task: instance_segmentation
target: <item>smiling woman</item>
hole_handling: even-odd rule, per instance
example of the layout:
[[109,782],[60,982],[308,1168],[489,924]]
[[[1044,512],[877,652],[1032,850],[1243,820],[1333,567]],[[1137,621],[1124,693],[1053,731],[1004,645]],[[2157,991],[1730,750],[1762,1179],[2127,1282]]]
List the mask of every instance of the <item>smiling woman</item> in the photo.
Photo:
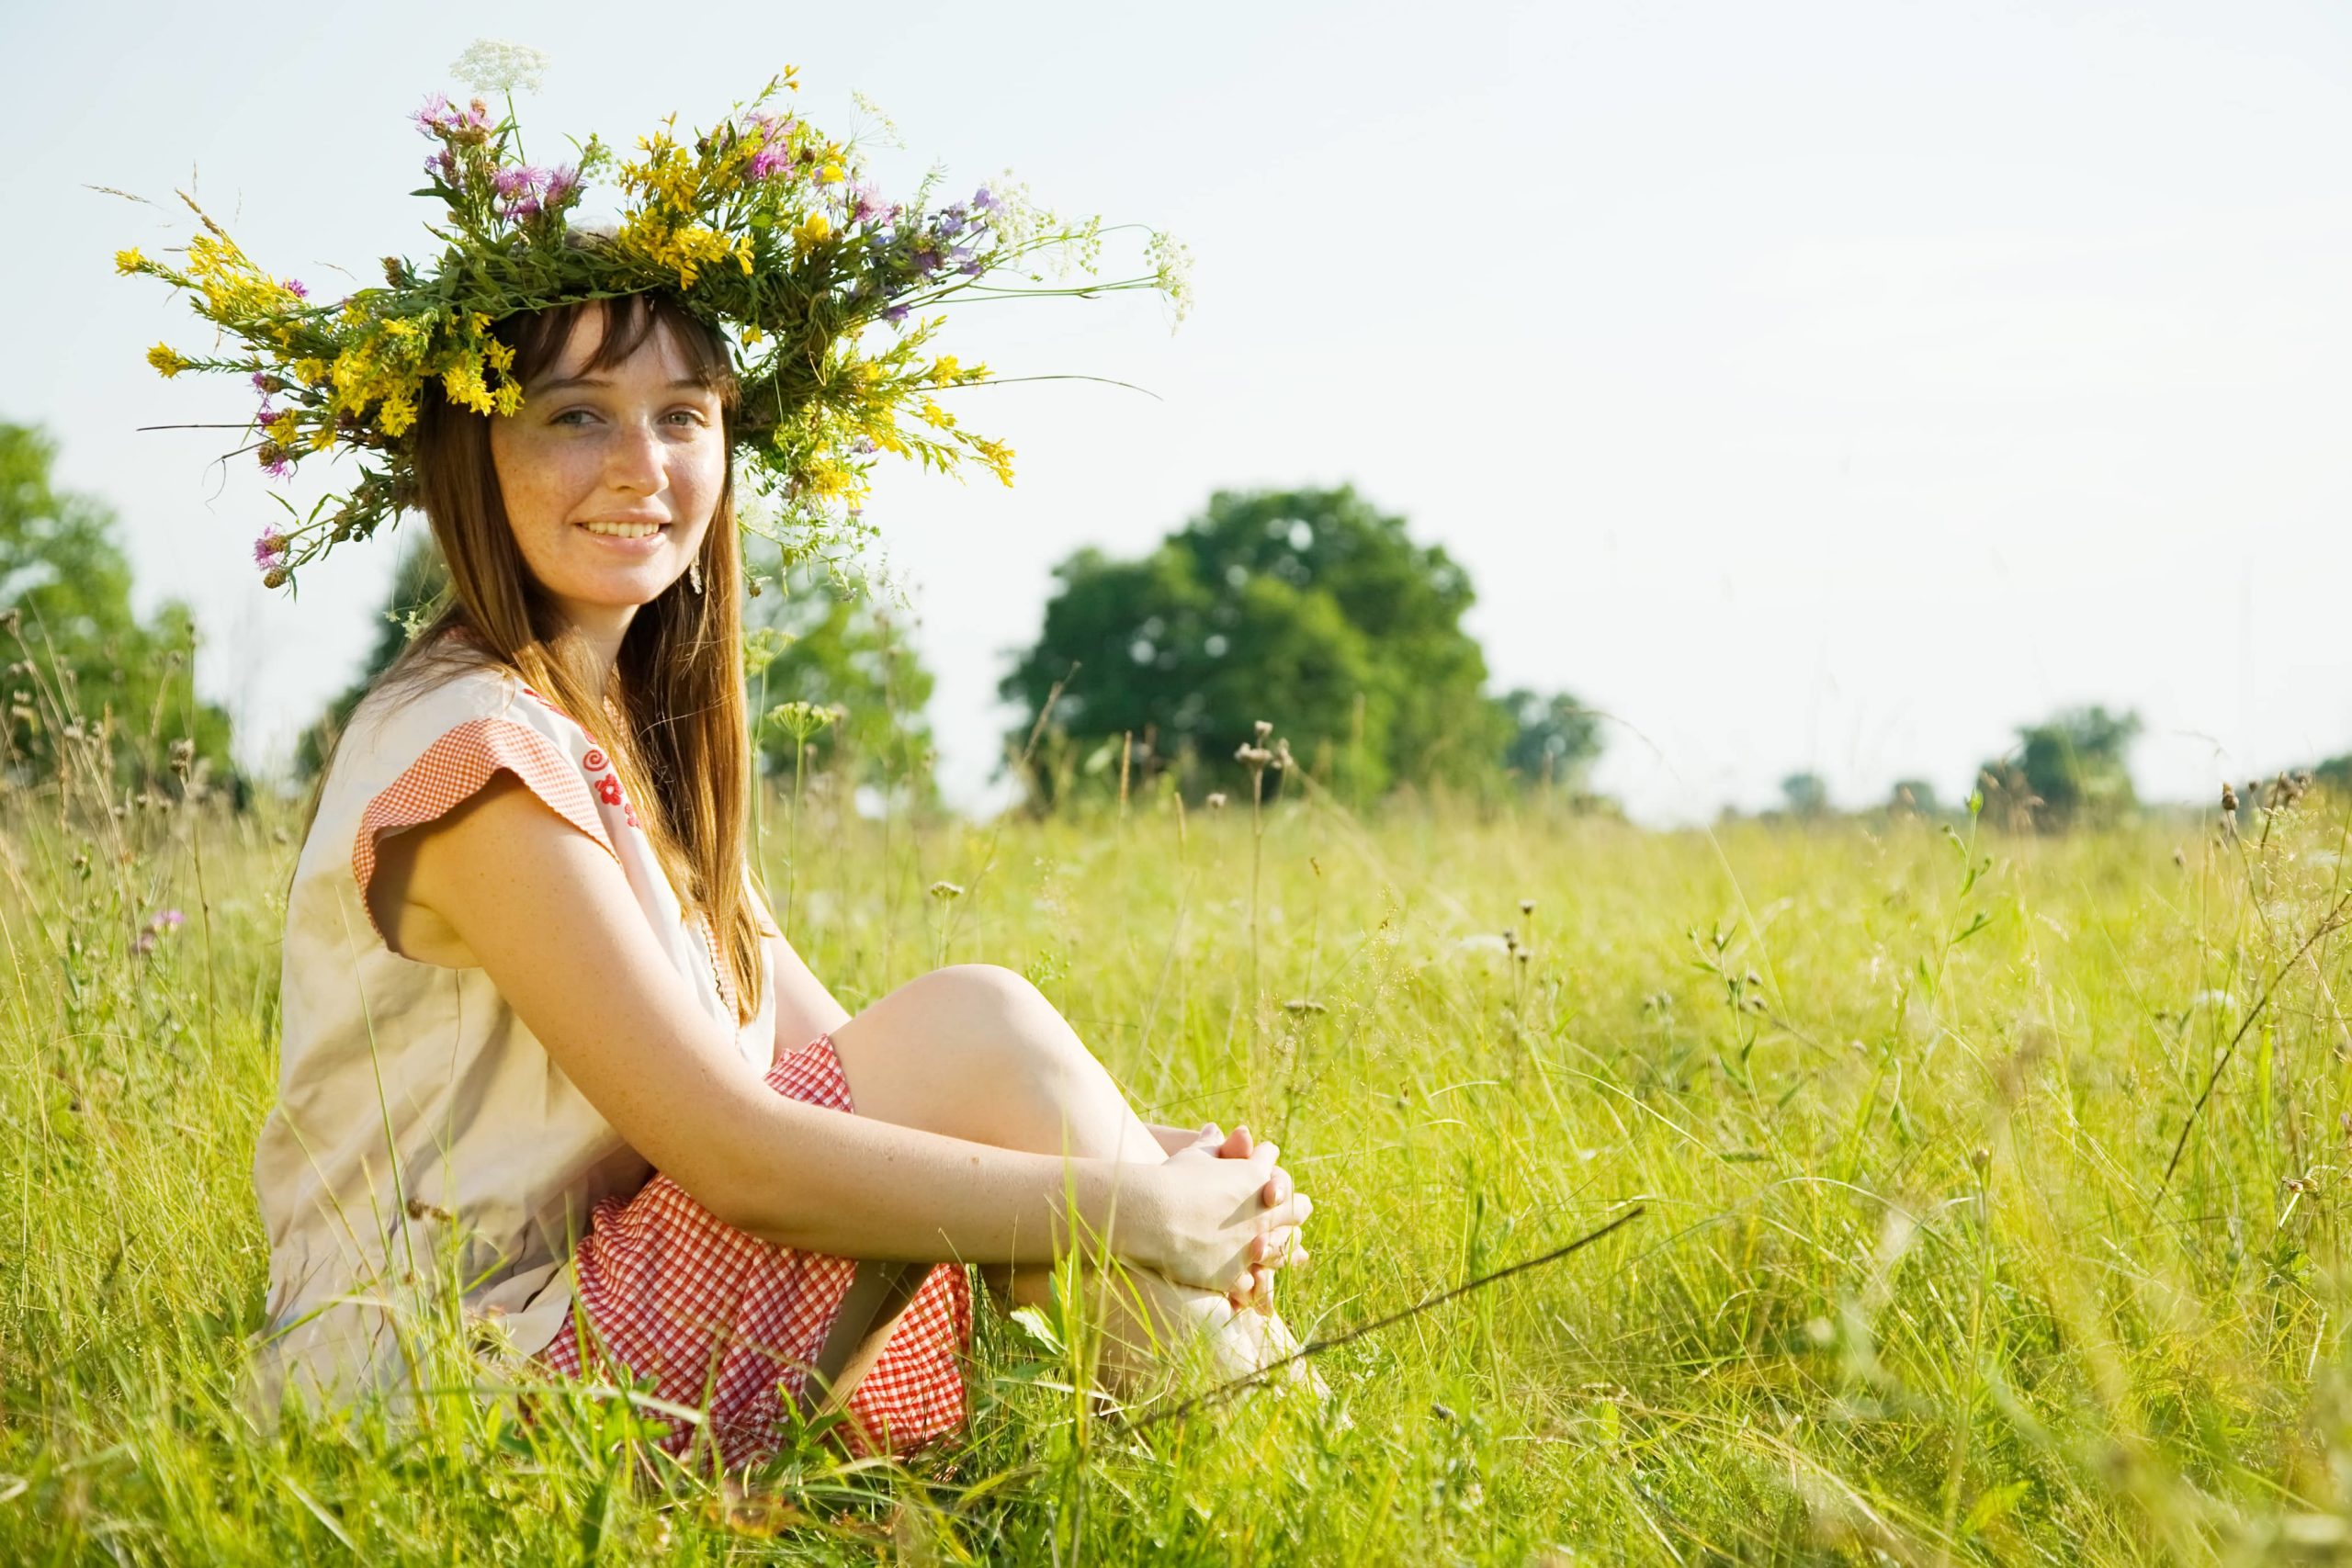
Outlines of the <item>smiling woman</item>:
[[936,209],[883,200],[853,151],[776,105],[791,73],[689,141],[659,131],[612,173],[632,202],[607,232],[570,223],[585,180],[614,159],[593,137],[571,169],[524,165],[514,120],[435,95],[418,114],[445,251],[431,275],[390,257],[385,281],[328,306],[259,267],[208,217],[180,265],[124,250],[117,268],[176,287],[234,348],[213,360],[153,350],[160,372],[232,371],[262,393],[253,451],[274,476],[316,453],[357,455],[358,479],[256,549],[268,586],[420,504],[449,571],[448,601],[363,698],[323,767],[286,906],[279,1098],[260,1135],[254,1179],[272,1248],[263,1387],[340,1404],[359,1388],[413,1389],[423,1325],[461,1308],[528,1370],[571,1375],[605,1362],[710,1416],[706,1430],[729,1462],[772,1448],[794,1406],[842,1405],[857,1445],[904,1449],[959,1424],[971,1263],[1011,1302],[1037,1300],[1053,1262],[1075,1253],[1112,1335],[1114,1382],[1152,1368],[1157,1349],[1204,1345],[1227,1371],[1257,1368],[1292,1345],[1265,1299],[1312,1206],[1248,1133],[1146,1127],[1070,1026],[1024,980],[982,964],[919,975],[853,1019],[788,945],[759,897],[745,847],[752,786],[735,470],[768,491],[798,543],[852,536],[878,453],[952,472],[967,458],[1011,483],[1011,450],[966,428],[936,396],[990,377],[926,345],[949,298],[1159,288],[1182,310],[1181,248],[1154,234],[1150,277],[1036,288],[1035,253],[1057,250],[1091,275],[1100,225],[1065,225],[993,186]]
[[790,1406],[844,1410],[855,1445],[902,1450],[959,1425],[971,1262],[1008,1303],[1041,1301],[1057,1256],[1123,1264],[1131,1290],[1093,1292],[1112,1335],[1107,1376],[1123,1384],[1196,1342],[1227,1374],[1254,1369],[1295,1347],[1265,1297],[1313,1206],[1249,1133],[1147,1127],[1069,1025],[1023,979],[982,964],[921,975],[853,1019],[786,942],[755,891],[745,852],[749,756],[740,653],[741,560],[727,449],[735,388],[711,329],[658,292],[560,307],[498,323],[523,392],[511,413],[481,414],[426,389],[413,445],[429,521],[449,565],[453,599],[364,700],[327,763],[288,900],[281,1100],[263,1132],[255,1175],[273,1248],[266,1368],[275,1384],[336,1400],[356,1382],[398,1380],[420,1258],[448,1258],[463,1306],[548,1371],[573,1376],[606,1362],[708,1414],[707,1434],[729,1463],[765,1452]]

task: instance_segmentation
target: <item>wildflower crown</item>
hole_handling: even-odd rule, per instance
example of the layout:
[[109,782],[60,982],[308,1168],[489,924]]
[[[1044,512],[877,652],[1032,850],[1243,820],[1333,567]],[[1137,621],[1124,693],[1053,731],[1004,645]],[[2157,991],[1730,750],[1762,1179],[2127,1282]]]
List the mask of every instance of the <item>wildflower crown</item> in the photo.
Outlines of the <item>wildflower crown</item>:
[[[592,135],[571,164],[542,167],[525,160],[511,91],[537,82],[538,56],[513,46],[478,44],[459,64],[481,92],[504,90],[503,116],[481,96],[459,107],[435,94],[413,118],[432,142],[424,190],[447,210],[427,231],[447,248],[432,271],[388,255],[383,281],[330,304],[313,303],[302,283],[263,270],[184,192],[201,226],[176,265],[124,249],[116,269],[165,279],[219,330],[220,352],[201,357],[158,344],[146,357],[164,378],[193,370],[245,377],[260,396],[244,446],[277,479],[314,455],[350,451],[359,461],[357,479],[303,514],[279,496],[286,520],[264,530],[254,549],[268,587],[291,583],[297,569],[348,539],[364,539],[419,497],[409,436],[425,395],[484,415],[513,415],[525,399],[497,323],[523,311],[647,291],[668,291],[726,341],[741,391],[732,434],[741,478],[775,505],[738,509],[744,525],[795,552],[864,531],[860,511],[877,454],[889,453],[948,473],[973,462],[1012,483],[1012,449],[962,427],[936,394],[993,379],[986,367],[930,349],[950,299],[1158,288],[1182,316],[1189,306],[1188,252],[1166,234],[1148,230],[1148,275],[1097,282],[1102,221],[1069,223],[1029,204],[1024,187],[991,182],[965,200],[930,206],[936,169],[908,201],[888,202],[867,178],[855,143],[833,141],[779,101],[798,87],[789,68],[714,128],[681,141],[673,117],[622,160]],[[606,171],[628,199],[615,221],[575,219],[586,183]]]

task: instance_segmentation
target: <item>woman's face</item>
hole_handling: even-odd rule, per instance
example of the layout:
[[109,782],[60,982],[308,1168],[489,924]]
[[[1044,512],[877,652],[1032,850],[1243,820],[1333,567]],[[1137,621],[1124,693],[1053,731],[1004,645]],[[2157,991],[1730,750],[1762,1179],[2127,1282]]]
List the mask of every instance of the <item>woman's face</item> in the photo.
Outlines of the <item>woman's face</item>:
[[491,451],[510,525],[530,573],[577,624],[625,626],[633,611],[668,589],[695,558],[723,487],[729,457],[718,394],[701,385],[667,330],[658,327],[619,365],[599,371],[585,371],[610,321],[602,305],[584,310],[562,352],[525,390],[516,414],[492,418]]

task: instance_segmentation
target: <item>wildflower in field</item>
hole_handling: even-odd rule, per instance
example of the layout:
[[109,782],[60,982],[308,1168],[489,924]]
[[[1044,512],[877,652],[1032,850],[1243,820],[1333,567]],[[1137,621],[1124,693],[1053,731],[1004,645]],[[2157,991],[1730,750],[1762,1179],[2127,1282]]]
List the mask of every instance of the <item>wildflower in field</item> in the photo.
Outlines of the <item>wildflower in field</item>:
[[130,951],[134,955],[143,955],[153,951],[160,938],[175,932],[185,921],[185,915],[178,908],[166,908],[151,917],[131,942]]
[[938,880],[930,886],[928,892],[932,897],[944,901],[952,900],[962,897],[965,890],[960,885],[945,880]]

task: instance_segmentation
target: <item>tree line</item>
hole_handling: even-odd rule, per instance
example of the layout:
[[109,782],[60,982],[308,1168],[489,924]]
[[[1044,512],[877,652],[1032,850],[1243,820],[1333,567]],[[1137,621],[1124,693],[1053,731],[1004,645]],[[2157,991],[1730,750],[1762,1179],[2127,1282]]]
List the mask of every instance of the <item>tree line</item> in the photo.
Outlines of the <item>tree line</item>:
[[[1484,652],[1462,624],[1476,597],[1467,571],[1441,547],[1413,540],[1407,522],[1345,487],[1216,492],[1201,512],[1135,558],[1084,547],[1057,565],[1038,634],[999,684],[1020,717],[1005,736],[1005,764],[1041,812],[1134,790],[1173,790],[1196,802],[1235,787],[1235,755],[1278,729],[1283,761],[1350,806],[1434,793],[1487,801],[1534,794],[1584,808],[1608,808],[1588,787],[1603,743],[1600,716],[1567,691],[1490,690]],[[20,781],[97,753],[123,793],[209,781],[242,802],[251,784],[232,761],[228,713],[193,692],[194,616],[175,600],[142,619],[130,609],[132,572],[109,507],[54,486],[54,444],[37,428],[0,422],[0,613],[25,641],[9,671],[8,766]],[[815,563],[786,561],[771,549],[752,558],[745,664],[763,772],[817,776],[825,786],[933,799],[932,675],[916,655],[901,609]],[[2021,728],[2014,748],[1980,764],[1969,791],[1990,822],[2025,830],[2098,826],[2138,809],[2128,758],[2141,718],[2090,705]],[[446,593],[447,573],[421,527],[399,558],[377,636],[356,676],[300,739],[296,771],[309,778],[351,708]],[[1786,777],[1777,818],[1807,821],[1834,814],[1824,780],[1801,772]],[[1881,811],[1930,816],[1954,810],[1926,780],[1898,782]],[[2352,790],[2352,752],[2290,776]]]

